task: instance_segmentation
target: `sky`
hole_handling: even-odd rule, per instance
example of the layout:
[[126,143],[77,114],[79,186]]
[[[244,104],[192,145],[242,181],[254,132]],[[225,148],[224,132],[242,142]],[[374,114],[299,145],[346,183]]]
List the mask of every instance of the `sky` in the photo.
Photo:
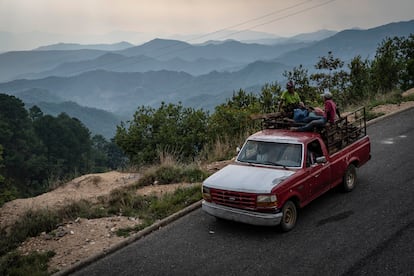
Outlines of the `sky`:
[[[57,42],[92,43],[112,43],[122,41],[138,44],[154,38],[178,38],[192,40],[196,43],[208,40],[233,38],[223,30],[235,30],[243,32],[247,30],[268,33],[278,36],[291,36],[302,33],[312,32],[323,29],[339,31],[352,28],[366,29],[393,22],[406,21],[414,19],[414,0],[248,0],[0,0],[0,31],[15,34],[26,34],[26,42],[51,39]],[[36,37],[27,34],[36,32]]]

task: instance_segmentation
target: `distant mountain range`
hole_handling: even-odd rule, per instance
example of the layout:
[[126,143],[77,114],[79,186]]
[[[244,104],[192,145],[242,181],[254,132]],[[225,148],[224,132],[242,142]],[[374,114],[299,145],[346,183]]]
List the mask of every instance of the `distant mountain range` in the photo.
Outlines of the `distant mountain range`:
[[[75,50],[53,50],[31,51],[8,52],[0,55],[0,81],[5,81],[23,78],[41,78],[49,76],[71,76],[94,70],[105,70],[117,72],[145,72],[155,70],[161,70],[182,71],[194,75],[206,74],[212,71],[231,71],[238,70],[252,62],[259,60],[270,60],[290,51],[311,45],[311,42],[296,42],[271,46],[256,44],[247,44],[231,40],[218,44],[199,45],[195,46],[181,41],[156,39],[144,44],[117,51],[107,51],[92,49],[84,49],[80,46],[76,47],[70,46]],[[57,47],[52,45],[51,50]]]
[[128,48],[133,47],[134,45],[130,43],[126,42],[118,42],[120,43],[108,44],[88,44],[84,45],[73,43],[60,43],[46,46],[42,46],[35,49],[34,50],[46,51],[55,50],[76,50],[89,49],[93,50],[112,51],[122,50]]
[[[98,134],[111,127],[102,125],[105,120],[114,126],[122,118],[130,118],[139,106],[146,105],[158,107],[161,101],[176,103],[180,101],[185,105],[210,110],[230,97],[233,92],[241,88],[249,91],[258,92],[265,83],[277,82],[284,83],[283,72],[301,64],[310,70],[321,56],[326,56],[329,51],[346,62],[358,55],[364,58],[373,58],[380,42],[388,37],[407,36],[414,32],[414,20],[406,22],[393,23],[366,30],[345,30],[337,33],[326,31],[284,39],[276,37],[262,38],[263,44],[242,42],[233,40],[219,41],[211,41],[201,44],[190,44],[186,42],[175,40],[155,39],[141,45],[135,46],[124,42],[110,45],[98,45],[58,44],[41,47],[31,51],[17,51],[0,54],[0,92],[15,95],[22,98],[27,104],[37,104],[48,112],[57,112],[61,110],[88,122],[88,127]],[[117,115],[95,115],[98,108]],[[82,112],[89,113],[93,119],[80,118]],[[106,138],[111,136],[110,131],[105,133]]]
[[335,56],[340,58],[345,61],[349,61],[353,58],[359,55],[363,58],[373,59],[377,48],[384,39],[397,36],[398,37],[404,36],[406,37],[414,33],[414,20],[411,21],[405,22],[392,23],[367,30],[355,29],[341,31],[330,37],[319,41],[308,47],[294,50],[288,53],[284,54],[280,57],[276,59],[278,62],[290,64],[299,64],[308,65],[315,64],[320,57],[325,55],[331,50]]

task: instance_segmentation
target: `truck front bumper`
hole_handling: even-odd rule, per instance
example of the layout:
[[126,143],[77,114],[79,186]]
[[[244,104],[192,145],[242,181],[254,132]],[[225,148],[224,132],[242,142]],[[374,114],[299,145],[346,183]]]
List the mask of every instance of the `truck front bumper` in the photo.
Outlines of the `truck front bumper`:
[[282,213],[262,213],[249,211],[215,204],[204,200],[202,202],[202,209],[209,214],[216,217],[225,219],[244,223],[248,224],[266,226],[272,226],[279,225],[282,218]]

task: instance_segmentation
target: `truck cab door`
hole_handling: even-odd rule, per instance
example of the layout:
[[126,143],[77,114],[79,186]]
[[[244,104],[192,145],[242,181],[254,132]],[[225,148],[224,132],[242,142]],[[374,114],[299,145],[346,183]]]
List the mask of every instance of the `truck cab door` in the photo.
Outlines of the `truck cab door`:
[[309,199],[311,200],[317,197],[325,192],[330,189],[331,175],[331,169],[328,162],[326,157],[320,158],[324,156],[319,140],[314,140],[307,145],[306,156],[306,164],[308,189],[309,195]]

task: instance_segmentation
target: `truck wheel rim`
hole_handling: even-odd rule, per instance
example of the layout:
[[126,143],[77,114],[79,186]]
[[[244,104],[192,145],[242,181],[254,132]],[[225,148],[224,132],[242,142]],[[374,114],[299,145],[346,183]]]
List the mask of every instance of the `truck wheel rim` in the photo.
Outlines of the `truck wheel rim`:
[[346,180],[347,180],[347,186],[349,187],[353,187],[355,178],[354,179],[354,175],[351,173],[349,173]]
[[290,224],[294,223],[295,219],[295,214],[294,210],[290,207],[288,209],[287,207],[284,217],[284,221],[286,224]]

